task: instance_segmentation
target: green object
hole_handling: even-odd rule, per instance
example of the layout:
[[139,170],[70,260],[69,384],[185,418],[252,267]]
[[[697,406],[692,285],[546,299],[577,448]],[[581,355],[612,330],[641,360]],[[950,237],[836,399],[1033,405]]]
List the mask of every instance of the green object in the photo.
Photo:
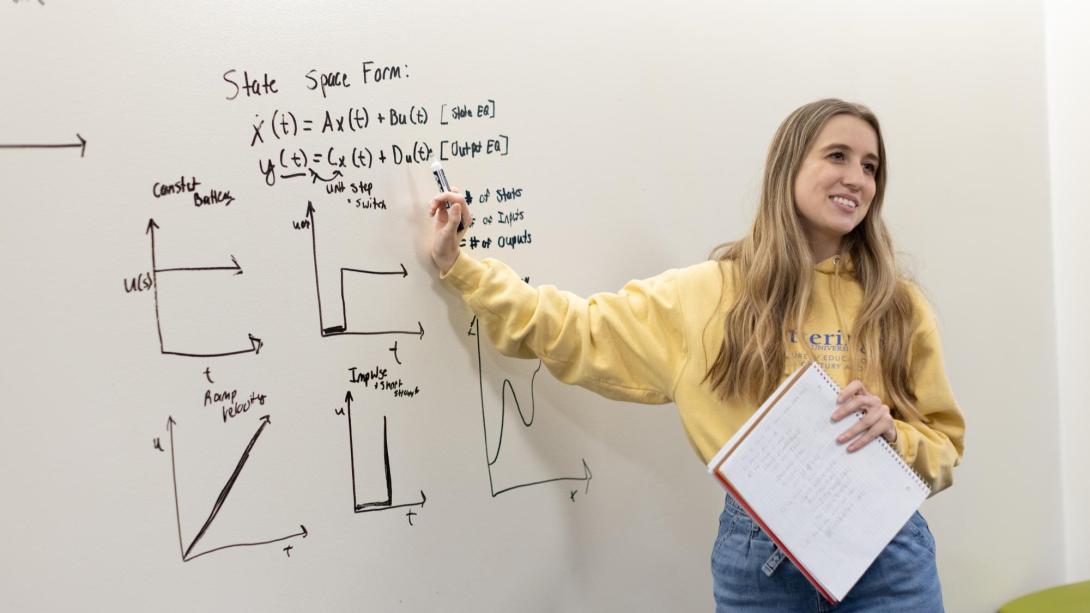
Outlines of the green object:
[[1051,588],[1020,597],[1005,604],[999,609],[999,613],[1090,613],[1090,580]]

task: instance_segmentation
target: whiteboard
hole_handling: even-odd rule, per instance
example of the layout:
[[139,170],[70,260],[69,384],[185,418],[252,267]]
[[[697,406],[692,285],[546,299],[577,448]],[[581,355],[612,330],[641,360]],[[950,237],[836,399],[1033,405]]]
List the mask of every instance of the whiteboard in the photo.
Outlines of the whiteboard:
[[[537,362],[503,358],[477,335],[472,314],[437,278],[428,256],[430,222],[423,208],[436,189],[424,159],[442,158],[452,183],[470,192],[477,223],[469,234],[471,255],[501,258],[533,284],[552,283],[584,295],[702,260],[714,245],[745,233],[752,217],[765,150],[778,121],[799,104],[830,95],[871,103],[896,136],[930,128],[889,75],[871,82],[866,67],[889,61],[897,51],[878,49],[854,69],[830,71],[811,49],[822,26],[868,30],[803,5],[783,24],[778,7],[609,3],[210,2],[146,3],[29,0],[0,4],[0,72],[6,80],[0,131],[3,214],[0,254],[4,269],[0,516],[9,533],[0,571],[4,610],[594,610],[704,610],[712,607],[708,562],[723,494],[689,447],[672,405],[648,407],[611,402],[556,382]],[[927,229],[904,221],[909,245]],[[923,75],[920,91],[946,77]]]

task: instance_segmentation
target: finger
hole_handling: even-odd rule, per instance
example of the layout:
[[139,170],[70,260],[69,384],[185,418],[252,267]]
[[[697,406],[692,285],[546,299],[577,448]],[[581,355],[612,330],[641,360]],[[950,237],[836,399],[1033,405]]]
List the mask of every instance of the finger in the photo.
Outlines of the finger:
[[847,451],[850,453],[862,448],[869,443],[880,436],[888,429],[888,424],[885,423],[885,419],[876,420],[875,424],[871,427],[848,446]]
[[436,228],[441,229],[446,225],[448,216],[448,209],[441,204],[437,204],[433,210],[432,215],[436,220]]
[[884,418],[880,411],[871,410],[864,413],[849,429],[845,431],[837,438],[837,442],[842,444],[850,441],[856,437],[869,432],[875,429],[877,424]]
[[450,208],[445,210],[447,214],[447,220],[444,229],[447,232],[451,234],[456,234],[458,227],[462,220],[463,203],[452,203]]
[[873,416],[865,413],[862,417],[839,435],[836,440],[839,445],[850,441],[861,434],[871,429],[874,423],[881,416]]
[[464,200],[460,201],[456,201],[452,202],[448,210],[451,215],[457,215],[454,222],[450,222],[457,228],[459,234],[467,230],[472,223],[473,219],[468,207]]
[[439,197],[446,203],[452,206],[456,203],[460,203],[468,206],[468,204],[463,193],[456,191],[452,187],[452,191],[442,193]]
[[854,413],[861,411],[865,413],[869,407],[875,404],[881,404],[877,397],[862,395],[857,395],[838,405],[832,414],[832,421],[836,422]]
[[843,402],[861,392],[865,393],[865,388],[863,384],[860,380],[854,380],[843,388],[840,393],[837,400],[838,404]]
[[473,223],[474,219],[467,203],[464,202],[458,205],[462,223],[464,224],[463,231],[469,228]]

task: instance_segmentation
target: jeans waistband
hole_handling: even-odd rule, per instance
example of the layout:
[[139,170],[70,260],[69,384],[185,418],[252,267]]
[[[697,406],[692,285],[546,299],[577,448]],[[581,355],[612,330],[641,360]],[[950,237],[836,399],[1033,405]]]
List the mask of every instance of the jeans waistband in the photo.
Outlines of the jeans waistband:
[[748,517],[748,514],[744,507],[728,492],[725,494],[725,509],[744,514]]

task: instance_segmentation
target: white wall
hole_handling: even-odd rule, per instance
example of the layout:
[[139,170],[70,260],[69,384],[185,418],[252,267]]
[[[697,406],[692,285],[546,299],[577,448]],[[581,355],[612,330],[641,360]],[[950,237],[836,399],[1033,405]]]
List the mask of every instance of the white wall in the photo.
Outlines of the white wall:
[[1064,521],[1066,541],[1066,581],[1090,580],[1090,461],[1090,413],[1087,409],[1086,373],[1090,371],[1090,276],[1087,272],[1090,256],[1090,200],[1086,184],[1090,170],[1090,119],[1086,116],[1090,103],[1090,82],[1086,77],[1090,51],[1090,5],[1072,0],[1046,0],[1045,7],[1048,94],[1050,179],[1054,240],[1053,244],[1056,297],[1056,316]]
[[[711,601],[707,562],[722,494],[695,460],[670,410],[622,406],[543,382],[539,423],[567,436],[526,439],[529,469],[585,455],[595,468],[594,486],[575,505],[557,488],[491,500],[483,491],[479,390],[465,335],[467,311],[431,279],[418,203],[433,189],[427,174],[391,170],[376,177],[396,212],[378,219],[342,211],[345,235],[374,234],[332,253],[350,264],[376,257],[406,261],[427,335],[403,370],[408,378],[429,381],[425,394],[391,414],[395,453],[430,497],[418,525],[345,511],[345,429],[332,410],[345,394],[345,367],[389,361],[387,345],[317,337],[306,237],[289,229],[312,197],[328,220],[339,204],[306,185],[263,186],[247,138],[253,116],[278,106],[312,111],[349,104],[431,104],[464,98],[499,98],[503,111],[496,124],[519,140],[510,158],[450,164],[463,187],[516,183],[525,187],[536,240],[532,250],[498,253],[524,274],[584,294],[700,259],[717,242],[738,236],[749,224],[764,153],[776,125],[795,106],[828,95],[864,101],[884,120],[891,172],[887,211],[899,249],[912,254],[920,280],[937,306],[951,382],[968,420],[966,455],[952,486],[923,508],[935,531],[948,611],[992,611],[1011,597],[1064,580],[1063,548],[1086,513],[1086,494],[1068,499],[1064,533],[1059,432],[1076,432],[1078,401],[1057,412],[1057,345],[1062,367],[1081,374],[1056,340],[1043,17],[1041,1],[810,2],[568,3],[537,4],[420,2],[224,3],[208,0],[165,4],[0,2],[0,73],[7,79],[0,134],[14,142],[56,140],[80,131],[90,141],[86,159],[40,152],[0,156],[5,221],[0,225],[0,266],[5,266],[0,379],[0,493],[21,503],[0,505],[0,525],[15,526],[0,562],[0,608],[16,610],[256,608],[261,610],[379,608],[504,610],[532,601],[541,610],[703,610]],[[276,465],[269,483],[291,494],[264,508],[234,494],[235,510],[260,509],[245,519],[306,523],[311,534],[292,559],[258,548],[180,563],[165,457],[150,446],[171,413],[186,429],[249,435],[253,419],[224,426],[198,406],[206,363],[159,355],[149,300],[123,294],[121,280],[148,268],[144,226],[154,213],[174,261],[217,264],[236,254],[247,270],[215,303],[230,315],[243,302],[266,346],[260,357],[212,363],[225,385],[269,391],[273,423],[260,448]],[[327,104],[300,87],[307,68],[357,67],[366,58],[411,64],[413,79],[383,89],[336,92]],[[239,197],[229,211],[149,198],[152,182],[186,173]],[[225,101],[221,73],[230,67],[283,74],[280,98]],[[1056,265],[1062,327],[1084,309],[1066,295],[1076,272]],[[485,356],[487,366],[524,382],[526,365]],[[432,140],[449,131],[431,126],[410,132]],[[1075,127],[1075,105],[1054,116]],[[1085,467],[1068,444],[1066,467]],[[1083,474],[1070,470],[1066,492]]]
[[[934,5],[907,2],[881,6],[883,30],[868,48],[891,54],[882,70],[867,76],[869,85],[920,122],[913,130],[891,132],[891,216],[898,245],[918,262],[919,276],[937,308],[951,381],[967,418],[965,459],[950,490],[935,497],[922,510],[937,534],[939,565],[948,611],[994,611],[1007,599],[1062,582],[1064,540],[1062,525],[1052,273],[1051,226],[1048,198],[1047,131],[1044,68],[1044,30],[1040,2],[963,2]],[[955,91],[960,101],[952,106],[946,96]]]

